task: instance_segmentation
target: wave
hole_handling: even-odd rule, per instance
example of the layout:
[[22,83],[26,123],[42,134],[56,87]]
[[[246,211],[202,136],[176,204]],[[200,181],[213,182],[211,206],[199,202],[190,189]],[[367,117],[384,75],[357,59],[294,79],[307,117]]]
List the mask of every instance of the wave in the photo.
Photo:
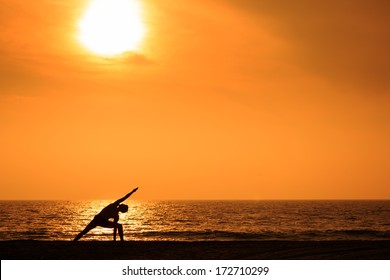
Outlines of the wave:
[[229,231],[207,230],[205,231],[168,231],[164,232],[158,231],[147,231],[139,233],[133,233],[132,236],[137,239],[150,240],[166,240],[189,241],[249,241],[272,240],[294,240],[298,241],[319,240],[390,240],[390,231],[358,230],[338,230],[316,231],[288,232],[237,232]]
[[390,238],[390,230],[381,231],[362,229],[352,229],[350,230],[329,231],[326,232],[337,234],[353,236],[360,236],[364,235],[381,237],[385,237]]
[[258,233],[236,232],[225,231],[211,230],[204,231],[169,231],[165,232],[157,231],[152,231],[144,232],[137,234],[141,237],[154,239],[155,238],[167,239],[184,240],[245,240],[255,240],[267,238],[267,234]]

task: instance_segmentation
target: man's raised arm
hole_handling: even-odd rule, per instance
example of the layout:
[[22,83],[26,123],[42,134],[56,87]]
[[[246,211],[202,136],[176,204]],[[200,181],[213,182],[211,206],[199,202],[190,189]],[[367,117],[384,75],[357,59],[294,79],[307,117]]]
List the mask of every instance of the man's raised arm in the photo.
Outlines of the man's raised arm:
[[134,189],[129,193],[123,197],[119,199],[116,201],[115,200],[115,204],[119,204],[124,201],[129,197],[135,192],[138,190],[138,187]]

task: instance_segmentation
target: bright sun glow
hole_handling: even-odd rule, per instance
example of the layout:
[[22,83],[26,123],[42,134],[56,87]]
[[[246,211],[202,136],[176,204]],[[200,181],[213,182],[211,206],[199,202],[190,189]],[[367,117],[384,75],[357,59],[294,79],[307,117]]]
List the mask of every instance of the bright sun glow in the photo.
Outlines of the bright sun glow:
[[93,0],[90,4],[85,13],[79,22],[79,39],[83,45],[91,51],[97,54],[107,56],[113,56],[121,54],[127,51],[135,51],[139,46],[139,44],[145,32],[140,13],[140,4],[134,0]]

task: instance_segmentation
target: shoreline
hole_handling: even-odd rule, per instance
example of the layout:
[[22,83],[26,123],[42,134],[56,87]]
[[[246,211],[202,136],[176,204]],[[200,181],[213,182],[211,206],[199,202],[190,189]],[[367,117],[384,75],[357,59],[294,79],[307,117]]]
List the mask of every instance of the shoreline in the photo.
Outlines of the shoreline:
[[13,241],[0,241],[0,259],[5,260],[207,260],[243,260],[247,259],[258,260],[390,260],[390,240],[366,241],[357,240],[323,241],[126,241],[122,242],[106,241],[50,241],[17,240]]

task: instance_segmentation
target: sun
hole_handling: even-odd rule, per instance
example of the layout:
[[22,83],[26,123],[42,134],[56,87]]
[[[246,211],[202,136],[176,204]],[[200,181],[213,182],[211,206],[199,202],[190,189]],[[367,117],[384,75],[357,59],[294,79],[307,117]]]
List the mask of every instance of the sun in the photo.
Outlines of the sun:
[[139,2],[132,0],[92,0],[78,24],[79,29],[78,38],[83,45],[93,53],[104,56],[114,56],[119,55],[125,52],[138,50],[141,41],[144,35],[145,31],[141,16],[141,8]]

